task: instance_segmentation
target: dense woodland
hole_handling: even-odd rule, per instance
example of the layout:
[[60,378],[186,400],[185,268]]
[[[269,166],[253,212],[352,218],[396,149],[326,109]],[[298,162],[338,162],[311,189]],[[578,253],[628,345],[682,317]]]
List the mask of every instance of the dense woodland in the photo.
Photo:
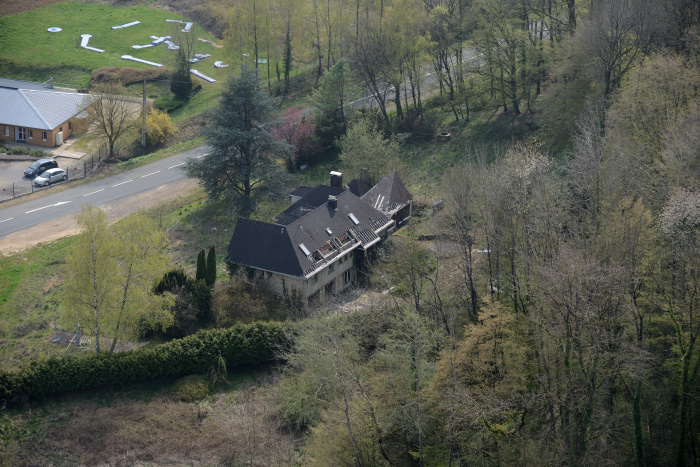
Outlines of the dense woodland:
[[[378,124],[388,132],[406,130],[409,119],[424,120],[420,83],[422,66],[430,62],[440,79],[440,98],[457,120],[467,122],[475,110],[498,109],[515,120],[534,115],[537,136],[500,149],[488,143],[469,145],[462,162],[442,177],[444,206],[437,228],[459,247],[450,255],[398,236],[370,275],[373,286],[392,288],[395,306],[338,319],[311,321],[300,327],[286,356],[290,366],[281,384],[280,409],[288,423],[309,432],[307,450],[316,465],[607,464],[700,464],[699,388],[700,354],[700,157],[699,40],[700,2],[688,0],[558,1],[543,0],[258,2],[254,0],[237,5],[229,39],[245,50],[269,54],[270,75],[284,81],[295,58],[314,57],[318,76],[342,58],[378,101]],[[391,82],[394,90],[385,96],[379,82]],[[465,60],[468,50],[477,50],[480,59]]]

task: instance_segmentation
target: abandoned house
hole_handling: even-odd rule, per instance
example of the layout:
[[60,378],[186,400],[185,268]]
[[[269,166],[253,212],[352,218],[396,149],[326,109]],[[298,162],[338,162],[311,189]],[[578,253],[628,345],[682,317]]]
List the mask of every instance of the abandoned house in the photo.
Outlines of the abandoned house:
[[272,224],[244,218],[239,219],[228,249],[227,261],[246,268],[250,277],[266,282],[273,293],[300,301],[304,307],[325,303],[328,297],[339,293],[356,281],[358,271],[369,261],[378,244],[411,217],[412,199],[397,173],[393,171],[372,188],[364,180],[356,179],[343,188],[341,172],[331,172],[331,186],[322,185],[315,188],[302,186],[290,193],[292,205],[277,216]]

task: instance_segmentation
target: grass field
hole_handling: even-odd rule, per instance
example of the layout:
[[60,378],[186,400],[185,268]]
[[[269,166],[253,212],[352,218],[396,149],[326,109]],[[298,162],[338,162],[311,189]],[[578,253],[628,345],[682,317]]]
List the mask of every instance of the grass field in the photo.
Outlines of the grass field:
[[[164,36],[173,34],[173,29],[185,26],[178,23],[166,23],[166,19],[185,19],[176,13],[163,11],[141,5],[118,7],[100,3],[88,3],[78,0],[70,1],[0,18],[0,76],[4,77],[41,82],[53,77],[55,82],[74,88],[87,88],[92,71],[105,66],[148,68],[145,64],[121,59],[121,55],[128,55],[168,65],[174,61],[175,52],[163,44],[156,47],[137,50],[131,46],[151,43],[151,35]],[[192,67],[218,80],[214,85],[201,81],[205,87],[218,87],[231,68],[214,69],[213,63],[217,60],[231,62],[225,50],[200,41],[196,41],[196,52],[213,55]],[[91,34],[90,46],[106,50],[102,53],[80,48],[81,34]],[[198,37],[215,40],[213,36],[195,25],[194,33]],[[115,30],[110,27],[131,22],[138,20],[143,24]],[[60,27],[63,31],[56,33],[46,32],[52,26]]]

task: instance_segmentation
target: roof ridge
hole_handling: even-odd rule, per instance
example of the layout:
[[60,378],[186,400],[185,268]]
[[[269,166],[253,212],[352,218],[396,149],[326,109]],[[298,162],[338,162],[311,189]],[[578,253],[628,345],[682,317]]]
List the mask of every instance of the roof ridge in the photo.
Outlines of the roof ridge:
[[51,126],[30,100],[24,93],[24,91],[30,91],[32,90],[17,89],[17,90],[22,96],[27,103],[43,123],[46,127],[45,129],[50,130],[52,129]]

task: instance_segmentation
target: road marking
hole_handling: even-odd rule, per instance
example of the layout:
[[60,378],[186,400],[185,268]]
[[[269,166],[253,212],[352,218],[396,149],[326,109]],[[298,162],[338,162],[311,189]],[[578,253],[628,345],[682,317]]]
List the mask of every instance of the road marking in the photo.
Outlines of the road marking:
[[133,181],[133,180],[134,179],[123,182],[117,184],[112,186],[112,187],[116,187]]
[[206,154],[203,154],[199,156],[195,157],[198,159],[206,156],[210,154],[208,153],[204,153]]
[[168,169],[170,169],[186,164],[186,162],[182,162],[182,163],[174,165],[175,166],[168,167]]
[[140,177],[140,178],[144,178],[149,176],[152,175],[159,173],[161,171],[157,171]]
[[14,218],[10,218],[6,219],[2,221],[0,221],[0,223],[6,222],[11,220]]
[[25,212],[25,214],[27,214],[40,210],[61,205],[70,203],[70,201],[66,201],[64,202],[60,202],[53,205],[50,205],[39,208]]
[[85,197],[93,194],[98,193],[102,191],[104,191],[104,189],[100,189],[100,190],[83,195]]

